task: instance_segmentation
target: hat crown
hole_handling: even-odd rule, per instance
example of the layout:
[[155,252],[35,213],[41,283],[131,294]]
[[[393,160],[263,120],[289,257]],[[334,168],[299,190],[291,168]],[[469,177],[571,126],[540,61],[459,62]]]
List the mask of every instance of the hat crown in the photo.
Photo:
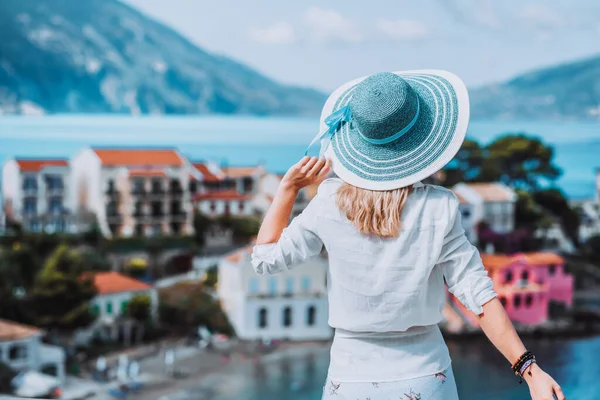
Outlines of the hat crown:
[[384,144],[399,136],[413,124],[419,111],[419,103],[418,96],[405,79],[393,73],[380,73],[368,77],[356,85],[349,103],[352,114],[352,123],[356,125],[363,139],[376,144]]

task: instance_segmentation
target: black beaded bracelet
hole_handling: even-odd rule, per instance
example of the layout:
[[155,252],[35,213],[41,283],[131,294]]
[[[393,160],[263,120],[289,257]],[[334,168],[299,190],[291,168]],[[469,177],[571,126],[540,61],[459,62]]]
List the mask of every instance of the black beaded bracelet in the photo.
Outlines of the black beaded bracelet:
[[[522,377],[523,366],[527,364],[531,365],[531,364],[536,362],[536,359],[534,355],[530,351],[526,351],[517,361],[511,368],[515,374],[516,375]],[[519,383],[523,383],[521,378]]]

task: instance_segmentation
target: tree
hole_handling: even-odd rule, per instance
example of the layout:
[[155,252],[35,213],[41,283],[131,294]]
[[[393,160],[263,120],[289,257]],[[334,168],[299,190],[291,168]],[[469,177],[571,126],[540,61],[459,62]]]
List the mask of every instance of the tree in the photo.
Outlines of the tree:
[[508,134],[485,146],[484,154],[485,158],[476,180],[490,182],[499,181],[515,188],[533,191],[537,190],[543,181],[554,182],[561,174],[561,170],[553,164],[554,150],[551,146],[544,144],[540,139],[522,134]]
[[596,263],[600,263],[600,235],[594,235],[587,240],[585,244],[585,252],[588,257],[591,261]]
[[32,290],[28,297],[28,304],[34,325],[44,328],[68,331],[87,326],[93,321],[94,317],[89,308],[89,303],[97,294],[91,275],[85,274],[85,267],[82,258],[79,253],[62,244],[52,254],[45,263],[37,277]]
[[140,322],[145,322],[149,320],[151,313],[151,300],[149,296],[145,295],[136,295],[131,299],[127,305],[126,313],[128,317],[132,318]]
[[199,249],[203,249],[206,244],[206,238],[211,229],[213,225],[213,221],[209,218],[203,214],[198,211],[194,212],[194,218],[193,222],[194,228],[195,241]]
[[169,327],[174,330],[184,333],[201,325],[205,326],[212,331],[227,334],[232,334],[233,330],[225,314],[221,308],[220,304],[206,289],[203,285],[194,283],[181,283],[166,289],[163,289],[160,293],[160,303],[159,314],[161,323]]
[[552,187],[551,189],[541,190],[535,193],[534,196],[536,203],[560,220],[562,228],[565,233],[577,248],[579,245],[579,231],[581,220],[580,214],[575,209],[571,207],[568,201],[562,191]]
[[462,182],[471,181],[478,178],[484,160],[484,152],[479,143],[473,140],[466,139],[455,157],[445,169],[445,177],[444,186],[453,186],[458,183]]

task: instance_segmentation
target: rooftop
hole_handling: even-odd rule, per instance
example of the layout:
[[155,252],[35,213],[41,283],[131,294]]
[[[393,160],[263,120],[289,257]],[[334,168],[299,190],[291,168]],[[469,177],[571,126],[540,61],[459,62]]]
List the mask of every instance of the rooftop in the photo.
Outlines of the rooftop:
[[129,176],[132,177],[167,177],[166,172],[162,169],[132,169],[130,170],[129,171]]
[[55,166],[64,167],[68,167],[68,159],[32,159],[18,158],[15,160],[21,172],[37,172],[46,167]]
[[36,335],[40,334],[42,332],[40,330],[34,327],[28,326],[5,320],[0,319],[0,341],[15,340],[22,339]]
[[113,149],[101,148],[94,148],[93,150],[100,160],[103,166],[161,166],[180,167],[185,163],[176,150],[167,148],[163,149],[137,149],[117,148]]
[[123,292],[138,291],[144,290],[152,288],[152,286],[140,281],[116,272],[100,272],[93,275],[93,281],[98,291],[98,294],[106,294]]
[[[514,199],[514,193],[512,189],[502,183],[492,182],[494,183],[465,183],[462,184],[468,187],[480,196],[484,201],[489,202],[499,202],[510,201]],[[465,198],[469,196],[464,195]]]
[[262,167],[259,165],[255,166],[239,167],[227,167],[222,169],[225,175],[230,178],[235,178],[250,177],[262,171]]
[[232,189],[228,190],[222,190],[212,191],[205,193],[195,195],[193,199],[198,200],[238,200],[242,201],[247,200],[251,198],[251,196],[242,194],[235,190]]
[[484,265],[488,269],[502,269],[516,262],[523,262],[532,266],[538,266],[556,264],[564,264],[565,262],[564,258],[554,253],[548,253],[539,252],[535,253],[520,253],[512,255],[486,254],[480,254]]
[[210,169],[206,164],[202,163],[194,163],[193,165],[196,170],[197,170],[203,175],[204,181],[209,182],[218,182],[222,180],[223,180],[224,176],[221,175],[223,174],[218,174],[210,170]]

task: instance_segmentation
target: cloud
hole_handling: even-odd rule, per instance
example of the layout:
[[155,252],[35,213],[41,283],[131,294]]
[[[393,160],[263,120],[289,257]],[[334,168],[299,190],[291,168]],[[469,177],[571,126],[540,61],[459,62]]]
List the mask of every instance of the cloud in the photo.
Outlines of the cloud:
[[281,21],[273,24],[273,25],[262,28],[255,27],[250,29],[249,34],[251,40],[258,43],[274,45],[281,45],[293,43],[296,39],[294,28],[289,22]]
[[323,41],[330,41],[354,43],[362,42],[363,38],[362,34],[357,26],[348,18],[336,11],[317,7],[310,7],[307,11],[304,17],[304,22],[311,28],[314,38]]
[[530,24],[533,28],[541,30],[553,30],[563,28],[567,26],[567,19],[552,9],[536,4],[529,4],[521,9],[516,16],[524,22]]
[[429,35],[429,30],[427,26],[421,22],[412,20],[390,20],[382,19],[377,22],[376,27],[378,30],[393,39],[406,40],[414,40],[421,39]]

